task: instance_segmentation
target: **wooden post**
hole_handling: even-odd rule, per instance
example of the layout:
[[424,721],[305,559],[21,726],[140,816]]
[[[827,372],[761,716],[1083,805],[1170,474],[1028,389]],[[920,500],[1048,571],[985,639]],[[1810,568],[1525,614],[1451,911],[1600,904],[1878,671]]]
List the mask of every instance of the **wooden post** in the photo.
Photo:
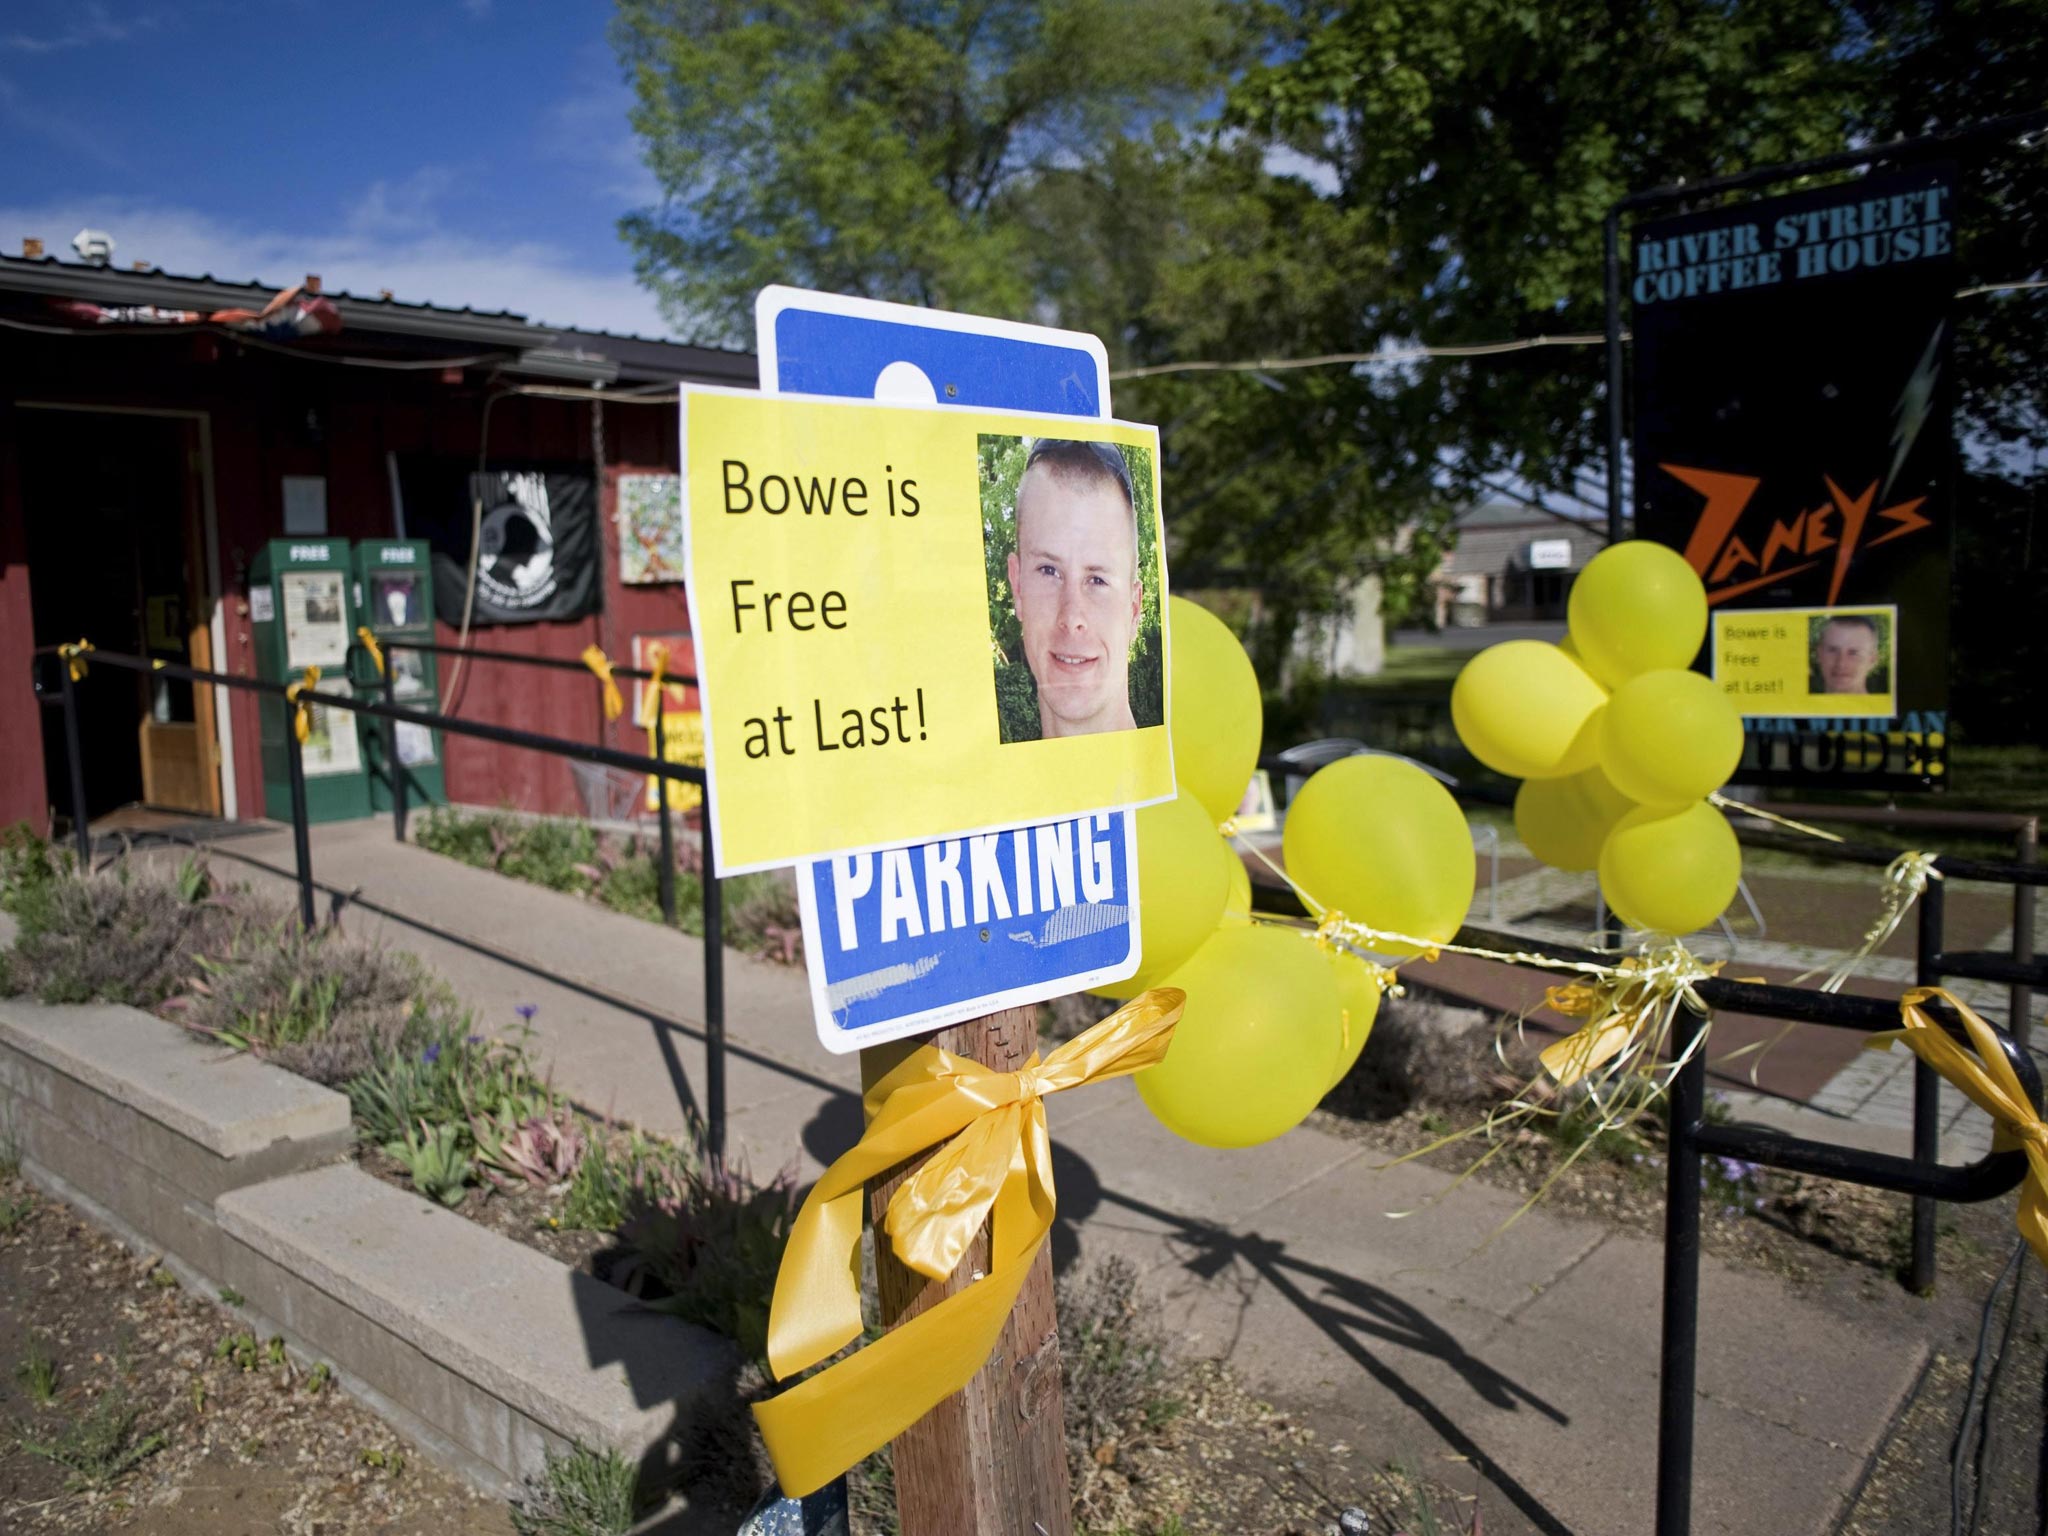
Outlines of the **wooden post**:
[[[946,1400],[894,1441],[891,1453],[902,1536],[1072,1536],[1071,1499],[1065,1451],[1059,1358],[1049,1242],[1042,1245],[993,1354],[967,1386]],[[897,1262],[880,1228],[889,1197],[925,1158],[920,1155],[868,1186],[870,1218],[876,1228],[875,1258],[882,1321],[890,1329],[971,1283],[987,1267],[988,1235],[985,1227],[947,1282],[933,1282]],[[1003,1070],[1019,1069],[1036,1046],[1035,1008],[1023,1006],[925,1036],[860,1052],[864,1086],[877,1080],[926,1042]]]

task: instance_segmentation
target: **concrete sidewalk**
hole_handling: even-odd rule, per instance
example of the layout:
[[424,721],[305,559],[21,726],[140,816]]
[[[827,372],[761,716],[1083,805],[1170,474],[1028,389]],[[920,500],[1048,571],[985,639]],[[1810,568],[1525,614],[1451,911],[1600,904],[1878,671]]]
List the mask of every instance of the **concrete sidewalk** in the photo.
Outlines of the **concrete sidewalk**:
[[[1661,1247],[1539,1208],[1495,1236],[1517,1201],[1477,1180],[1404,1221],[1387,1218],[1445,1193],[1450,1176],[1418,1165],[1378,1170],[1359,1146],[1309,1127],[1250,1151],[1223,1153],[1182,1144],[1152,1120],[1127,1080],[1049,1100],[1060,1208],[1054,1254],[1061,1265],[1119,1254],[1134,1262],[1184,1348],[1228,1359],[1249,1382],[1383,1463],[1410,1456],[1430,1474],[1465,1481],[1459,1458],[1482,1476],[1485,1530],[1635,1536],[1652,1526]],[[680,1130],[702,1090],[702,966],[698,942],[578,900],[395,844],[382,822],[315,828],[313,863],[323,889],[346,894],[344,926],[419,955],[500,1028],[520,1003],[537,1005],[533,1029],[559,1084],[583,1104],[659,1130]],[[1917,1302],[1886,1283],[1823,1307],[1763,1274],[1704,1264],[1694,1531],[1827,1533],[1929,1352]],[[857,1067],[816,1044],[801,971],[727,955],[731,1136],[758,1169],[799,1156],[813,1170],[850,1145],[858,1132]],[[283,884],[292,865],[288,832],[244,835],[215,848],[221,874]]]

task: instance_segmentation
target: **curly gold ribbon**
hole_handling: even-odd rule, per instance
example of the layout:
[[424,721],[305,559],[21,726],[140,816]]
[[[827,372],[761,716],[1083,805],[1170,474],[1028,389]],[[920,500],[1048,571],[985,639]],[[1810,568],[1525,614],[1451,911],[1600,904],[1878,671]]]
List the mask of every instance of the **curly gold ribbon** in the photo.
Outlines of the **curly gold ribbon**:
[[370,658],[379,676],[384,676],[386,671],[384,656],[376,638],[369,626],[358,626],[356,633],[358,641]]
[[[1902,1028],[1870,1036],[1864,1048],[1881,1051],[1901,1042],[1994,1119],[1994,1151],[2025,1150],[2029,1165],[2018,1208],[2016,1225],[2042,1263],[2048,1264],[2048,1124],[2029,1101],[1990,1024],[1947,988],[1912,988],[1901,997]],[[1967,1047],[1952,1037],[1922,1007],[1931,999],[1943,1000],[1958,1013],[1970,1042]]]
[[603,686],[603,710],[607,722],[617,720],[624,710],[624,702],[613,675],[613,663],[599,646],[591,644],[582,651],[580,658],[584,665],[599,679]]
[[895,1254],[905,1265],[935,1280],[949,1276],[986,1218],[993,1216],[987,1274],[862,1349],[753,1409],[781,1486],[792,1497],[814,1491],[892,1439],[971,1379],[989,1356],[1053,1220],[1055,1199],[1044,1095],[1137,1071],[1163,1061],[1186,997],[1179,989],[1148,990],[1040,1061],[1035,1053],[1018,1072],[1001,1071],[927,1045],[868,1090],[869,1125],[861,1140],[829,1168],[803,1203],[778,1272],[768,1330],[769,1363],[780,1380],[830,1357],[862,1333],[857,1266],[865,1183],[926,1148],[945,1143],[891,1198],[885,1224]]
[[321,676],[321,669],[317,666],[306,666],[302,679],[287,685],[285,692],[286,701],[293,713],[293,731],[298,742],[303,746],[309,738],[311,726],[311,705],[300,697],[302,692],[316,688]]
[[96,649],[88,639],[82,638],[74,643],[61,644],[56,648],[60,658],[65,662],[70,679],[74,682],[83,680],[88,674],[87,655]]

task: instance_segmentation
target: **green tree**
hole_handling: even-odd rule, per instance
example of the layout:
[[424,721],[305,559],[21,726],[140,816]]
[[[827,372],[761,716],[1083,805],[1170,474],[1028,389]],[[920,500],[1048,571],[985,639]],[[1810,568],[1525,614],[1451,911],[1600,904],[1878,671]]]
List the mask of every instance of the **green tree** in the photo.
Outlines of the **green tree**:
[[[647,281],[682,334],[712,342],[748,336],[753,293],[772,281],[1019,318],[1037,317],[1068,231],[1035,215],[1034,201],[1052,181],[1116,181],[1129,146],[1219,88],[1217,50],[1227,34],[1215,0],[774,0],[619,0],[612,40],[636,91],[632,119],[663,195],[659,206],[630,213],[620,226]],[[1089,206],[1083,193],[1063,200],[1068,213]]]

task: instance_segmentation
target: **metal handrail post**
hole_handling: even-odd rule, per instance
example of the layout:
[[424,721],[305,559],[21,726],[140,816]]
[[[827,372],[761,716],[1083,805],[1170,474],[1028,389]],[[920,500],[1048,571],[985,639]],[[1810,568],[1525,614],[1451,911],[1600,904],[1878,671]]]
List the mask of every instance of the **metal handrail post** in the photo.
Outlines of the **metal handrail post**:
[[[2013,904],[2013,958],[2023,964],[2034,960],[2035,886],[2023,883],[2015,885]],[[2010,989],[2008,1031],[2024,1050],[2030,1041],[2033,992],[2030,986],[2016,984]],[[2015,862],[2023,866],[2035,863],[2038,840],[2038,819],[2029,816],[2015,834]]]
[[73,826],[73,839],[81,871],[90,870],[92,852],[82,762],[81,733],[79,725],[76,686],[68,658],[60,657],[59,666]]
[[[387,765],[391,778],[394,837],[403,844],[407,838],[408,799],[405,769],[399,756],[398,739],[399,721],[387,716],[384,723]],[[383,689],[386,705],[397,707],[395,659],[384,670]]]
[[309,831],[302,749],[296,730],[293,705],[287,701],[285,708],[284,744],[286,753],[300,914],[303,928],[309,932],[316,923],[315,894],[311,871]]
[[[1916,1163],[1932,1166],[1939,1160],[1939,1076],[1923,1058],[1914,1057],[1912,1155]],[[1945,922],[1945,895],[1942,881],[1929,881],[1919,899],[1917,940],[1916,983],[1921,986],[1939,985],[1942,977],[1942,953]],[[1916,1294],[1930,1294],[1936,1282],[1936,1202],[1930,1197],[1917,1196],[1913,1199],[1909,1285]]]
[[[675,854],[672,822],[670,780],[657,778],[659,845],[658,891],[660,908],[665,926],[675,927],[677,920],[675,885]],[[666,687],[655,689],[654,715],[655,757],[666,762],[665,701]]]
[[701,818],[701,874],[704,962],[706,1064],[706,1142],[711,1157],[723,1159],[726,1147],[725,1006],[723,975],[722,902],[712,830],[711,785],[708,776],[704,779]]
[[1705,1021],[1681,1009],[1672,1040],[1673,1053],[1690,1053],[1670,1083],[1667,1106],[1669,1121],[1663,1303],[1659,1385],[1660,1411],[1656,1498],[1656,1536],[1689,1536],[1693,1461],[1701,1239],[1701,1158],[1697,1138],[1704,1115],[1706,1058],[1699,1036]]

